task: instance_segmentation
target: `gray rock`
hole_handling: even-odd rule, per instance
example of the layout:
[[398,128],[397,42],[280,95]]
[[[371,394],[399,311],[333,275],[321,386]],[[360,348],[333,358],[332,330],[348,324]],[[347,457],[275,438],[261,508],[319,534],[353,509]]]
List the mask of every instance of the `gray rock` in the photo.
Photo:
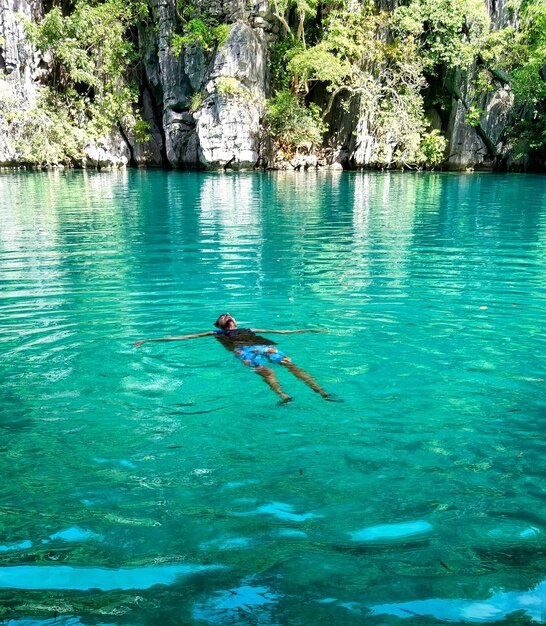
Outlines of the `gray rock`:
[[[482,96],[478,100],[478,106],[483,112],[480,118],[480,129],[467,123],[468,110],[465,103],[477,101],[474,91],[474,76],[472,72],[461,83],[461,98],[454,100],[447,133],[449,140],[449,153],[446,164],[447,168],[452,170],[475,169],[491,169],[495,166],[497,158],[506,150],[501,140],[504,130],[509,121],[513,109],[514,99],[511,89],[506,84],[498,84],[495,90]],[[488,146],[484,140],[484,136],[488,138]]]
[[318,163],[318,159],[317,155],[313,154],[296,154],[292,160],[291,158],[290,164],[293,169],[305,169],[316,168]]
[[[158,108],[164,112],[162,121],[167,159],[173,167],[185,168],[189,167],[246,169],[254,167],[259,158],[260,146],[261,119],[264,107],[267,65],[267,43],[261,32],[242,22],[233,24],[224,45],[209,60],[199,46],[193,46],[183,51],[179,57],[175,57],[170,43],[177,16],[170,5],[160,2],[158,6],[160,31],[156,66],[152,61],[152,55],[147,55],[146,72],[149,83],[160,80],[152,89]],[[197,92],[203,92],[203,102],[194,113],[190,113],[191,96]],[[244,10],[236,3],[231,3],[228,8],[236,13]]]
[[225,44],[216,55],[213,67],[210,75],[212,79],[220,77],[233,77],[257,95],[262,95],[265,91],[266,66],[267,54],[267,44],[259,34],[247,24],[242,22],[233,24]]
[[3,41],[0,50],[0,165],[15,165],[20,157],[17,151],[13,134],[14,127],[9,120],[14,113],[22,119],[35,102],[39,88],[38,80],[41,76],[40,57],[26,39],[22,17],[34,21],[42,15],[42,6],[40,1],[14,0],[1,0],[0,9],[0,37]]
[[142,116],[143,120],[149,123],[151,128],[150,132],[151,136],[148,142],[141,143],[137,141],[133,131],[129,129],[125,129],[125,134],[130,147],[134,164],[138,166],[159,166],[163,165],[163,157],[162,153],[164,148],[163,136],[156,120],[152,103],[152,97],[148,89],[143,89],[143,95]]
[[350,100],[349,107],[345,109],[340,107],[334,109],[331,124],[335,128],[331,139],[332,155],[331,161],[353,168],[381,167],[388,166],[392,157],[393,146],[388,143],[384,137],[378,137],[377,131],[374,121],[374,111],[362,107],[358,94]]
[[43,13],[42,0],[1,0],[0,9],[0,36],[3,40],[0,56],[0,68],[9,79],[22,81],[26,90],[32,91],[32,83],[38,70],[40,58],[26,39],[24,24],[24,19],[38,20]]
[[[358,97],[352,98],[347,111],[339,107],[333,110],[329,120],[331,129],[327,157],[319,159],[312,155],[299,155],[290,163],[282,162],[272,155],[262,124],[265,99],[271,88],[268,70],[268,42],[279,29],[268,0],[195,0],[195,6],[224,23],[232,24],[227,40],[219,50],[207,52],[193,45],[176,56],[172,48],[172,36],[181,30],[175,3],[171,0],[150,0],[155,18],[154,25],[140,30],[139,38],[145,72],[141,87],[143,119],[151,123],[151,140],[140,144],[129,129],[88,145],[84,165],[90,167],[119,167],[131,162],[144,166],[165,164],[165,158],[174,167],[232,168],[239,169],[253,168],[258,163],[267,166],[305,169],[320,167],[384,167],[392,163],[394,144],[389,136],[378,136],[373,110],[362,110]],[[37,53],[26,40],[23,24],[17,14],[36,21],[43,13],[42,0],[0,0],[0,73],[0,164],[16,163],[22,156],[16,152],[13,125],[8,118],[16,110],[18,117],[30,115],[51,67],[51,59]],[[503,143],[503,133],[513,108],[513,96],[501,79],[494,92],[484,95],[479,105],[483,112],[479,132],[467,123],[465,102],[475,101],[475,78],[470,71],[469,78],[457,83],[462,96],[454,101],[446,135],[450,143],[448,166],[455,169],[492,167],[495,162],[494,153],[505,156],[508,148]],[[505,0],[485,0],[494,28],[502,28],[515,19]],[[396,0],[377,0],[377,6],[389,11],[398,4]],[[435,129],[446,125],[433,110],[431,124]]]
[[189,81],[191,88],[194,92],[198,91],[202,88],[205,78],[207,70],[207,62],[203,51],[200,46],[193,46],[185,52],[183,57],[184,61],[184,71]]
[[[480,169],[492,169],[496,164],[497,158],[503,156],[507,148],[500,140],[512,114],[514,101],[513,95],[508,85],[498,80],[494,90],[478,98],[478,107],[485,112],[480,119],[481,128],[494,147],[497,156],[491,153],[491,148],[487,146],[476,127],[469,125],[466,120],[467,111],[465,104],[476,100],[475,86],[477,82],[477,72],[475,67],[469,69],[466,76],[455,80],[457,88],[463,98],[454,100],[446,134],[449,144],[449,154],[446,164],[447,168],[457,170],[473,168]],[[493,27],[499,29],[509,26],[516,26],[516,12],[511,11],[506,0],[485,0]]]
[[103,139],[91,142],[84,149],[85,155],[81,162],[82,167],[88,167],[100,169],[114,169],[126,167],[129,163],[131,158],[131,153],[130,148],[126,140],[119,131],[113,129],[111,135]]
[[195,131],[195,121],[192,115],[188,112],[179,113],[171,110],[166,110],[163,119],[163,123],[165,135],[167,159],[173,167],[196,167],[199,163],[199,145],[198,138]]
[[[15,165],[23,160],[20,143],[26,134],[21,130],[35,114],[35,108],[42,91],[47,74],[50,70],[51,60],[48,56],[39,54],[27,40],[22,17],[36,22],[43,16],[43,6],[41,0],[0,0],[0,37],[4,40],[0,50],[0,69],[5,74],[0,79],[0,165]],[[83,167],[124,167],[130,162],[131,152],[128,143],[118,130],[114,130],[111,136],[89,144],[86,148],[82,163]]]
[[222,168],[239,169],[253,169],[259,157],[259,132],[260,110],[255,101],[248,99],[241,95],[226,94],[222,95],[215,92],[205,101],[204,105],[196,115],[197,123],[196,129],[199,140],[199,161],[206,169],[218,169]]
[[200,150],[200,161],[204,167],[215,169],[229,166],[234,169],[252,169],[258,161],[260,145],[260,120],[263,114],[266,83],[266,61],[267,53],[266,42],[249,25],[239,22],[234,24],[224,45],[216,55],[207,88],[210,94],[196,115],[197,123],[196,131],[199,138]]

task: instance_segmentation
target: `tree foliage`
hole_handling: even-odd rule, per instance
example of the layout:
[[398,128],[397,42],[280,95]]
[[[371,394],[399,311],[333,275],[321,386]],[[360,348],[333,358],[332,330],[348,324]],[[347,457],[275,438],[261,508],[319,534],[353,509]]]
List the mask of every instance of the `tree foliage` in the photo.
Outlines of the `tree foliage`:
[[[274,54],[274,74],[279,90],[289,87],[302,105],[313,100],[317,87],[322,86],[328,95],[322,106],[323,117],[327,118],[336,102],[338,111],[356,100],[360,102],[361,114],[393,163],[438,165],[445,142],[440,133],[429,128],[424,113],[423,94],[432,81],[443,82],[444,90],[436,95],[436,100],[442,99],[444,110],[449,110],[451,98],[460,99],[466,108],[466,122],[475,128],[495,157],[496,151],[482,124],[486,114],[483,107],[488,97],[499,85],[507,85],[514,95],[516,116],[511,133],[525,139],[523,150],[546,150],[546,0],[511,0],[512,24],[503,29],[492,29],[485,2],[481,0],[407,0],[391,12],[378,10],[376,3],[366,0],[273,0],[274,11],[286,35]],[[471,76],[472,88],[465,98],[444,79],[449,71],[463,77]]]
[[[55,151],[34,149],[31,157],[35,163],[47,164],[75,158],[75,153],[80,154],[86,140],[106,134],[117,124],[123,121],[127,127],[133,127],[138,120],[134,112],[139,90],[128,80],[132,69],[139,59],[128,32],[132,26],[147,16],[147,7],[144,1],[106,0],[102,2],[90,2],[86,0],[76,0],[71,12],[65,16],[59,6],[54,6],[39,23],[27,23],[27,31],[31,40],[41,52],[51,59],[50,85],[38,101],[36,110],[29,116],[29,129],[33,126],[30,118],[41,119],[45,116],[56,120],[63,129],[59,138],[53,127],[49,133],[43,124],[36,136],[49,136],[49,144],[56,146]],[[70,138],[67,145],[60,137]],[[60,113],[63,117],[62,124],[57,120]]]
[[413,36],[418,47],[419,56],[422,60],[425,70],[433,72],[436,66],[443,65],[450,67],[466,67],[473,62],[489,26],[489,17],[483,0],[411,0],[408,5],[398,7],[394,12],[392,23],[393,30],[399,34]]
[[323,108],[323,117],[327,118],[336,99],[347,102],[357,99],[363,117],[374,132],[382,154],[377,154],[377,159],[394,160],[399,163],[413,163],[422,162],[422,152],[418,149],[425,132],[422,92],[425,85],[422,60],[419,55],[413,34],[394,38],[387,36],[392,17],[385,12],[377,12],[372,3],[343,7],[330,7],[328,14],[324,16],[321,33],[314,45],[305,47],[301,46],[292,54],[286,66],[292,77],[292,83],[295,94],[307,94],[319,84],[325,86],[328,95]]
[[299,149],[310,150],[322,144],[322,137],[327,128],[321,118],[319,106],[315,105],[305,106],[288,90],[281,90],[268,102],[266,118],[266,125],[270,133],[275,139],[279,148],[283,151],[285,157],[290,158]]
[[[439,131],[430,127],[425,116],[424,94],[432,83],[441,86],[435,96],[447,110],[454,96],[466,107],[466,120],[487,143],[482,124],[488,96],[502,84],[513,96],[515,104],[514,122],[504,139],[512,137],[515,152],[523,154],[535,151],[546,153],[546,0],[507,0],[512,16],[511,25],[499,30],[491,28],[484,0],[402,0],[395,10],[380,10],[386,4],[369,0],[269,0],[270,8],[280,27],[280,35],[271,47],[271,72],[274,83],[273,97],[267,102],[266,126],[273,139],[287,155],[321,145],[331,117],[356,108],[379,147],[375,159],[395,164],[438,166],[447,144]],[[145,141],[150,129],[135,113],[139,93],[130,78],[139,62],[135,27],[149,20],[149,0],[73,0],[72,4],[56,2],[40,23],[27,25],[29,36],[51,65],[50,80],[33,110],[10,112],[9,121],[28,162],[51,163],[77,159],[87,138],[105,135],[116,124],[131,128],[138,140]],[[175,55],[192,46],[200,46],[208,58],[225,42],[231,27],[205,3],[175,0],[179,23],[170,43]],[[444,80],[449,71],[472,75],[472,91],[462,96]],[[245,89],[227,78],[216,85],[224,97],[245,96]],[[200,108],[204,95],[197,91],[191,102],[192,111]]]
[[183,34],[175,33],[172,38],[172,45],[174,53],[178,55],[187,47],[196,45],[201,47],[206,52],[211,52],[215,47],[223,45],[229,33],[230,27],[228,24],[218,24],[213,18],[205,19],[200,17],[190,19],[185,25]]
[[15,162],[32,165],[67,164],[80,158],[83,143],[85,139],[84,132],[75,127],[64,108],[52,103],[50,90],[46,88],[42,92],[36,106],[29,108],[21,106],[22,102],[13,94],[9,95],[3,91],[0,95],[0,119],[3,123],[1,130],[9,133],[15,152],[13,156]]
[[520,114],[512,129],[512,138],[517,150],[522,156],[529,152],[541,153],[543,159],[546,155],[546,0],[529,0],[520,6],[520,27],[515,38],[511,64],[508,58],[506,68],[510,73],[512,86],[515,94]]
[[180,23],[181,32],[174,32],[171,43],[175,55],[180,55],[185,48],[193,46],[198,46],[202,48],[204,52],[210,53],[216,48],[222,46],[225,42],[230,30],[230,24],[221,22],[218,18],[197,4],[187,0],[176,0],[175,4]]
[[484,71],[485,79],[481,87],[482,93],[492,89],[494,83],[505,85],[513,95],[514,103],[512,121],[507,128],[505,137],[512,146],[514,156],[519,159],[535,153],[546,156],[546,0],[513,0],[509,5],[512,12],[512,24],[502,29],[492,31],[483,38],[481,49],[477,58]]

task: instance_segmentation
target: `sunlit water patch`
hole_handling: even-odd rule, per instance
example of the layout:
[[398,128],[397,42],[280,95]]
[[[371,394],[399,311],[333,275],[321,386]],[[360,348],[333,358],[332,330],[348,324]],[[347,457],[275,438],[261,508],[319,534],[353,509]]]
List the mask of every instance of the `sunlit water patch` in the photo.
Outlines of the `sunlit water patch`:
[[[544,461],[546,276],[546,178],[526,176],[376,173],[224,174],[131,171],[115,173],[3,173],[0,177],[0,465],[0,618],[11,624],[189,624],[193,623],[344,624],[511,623],[545,620],[546,530]],[[343,402],[328,402],[279,365],[272,366],[292,402],[281,406],[263,381],[211,337],[134,346],[138,339],[204,332],[227,310],[245,327],[272,329],[320,329],[328,332],[268,336],[323,388]]]

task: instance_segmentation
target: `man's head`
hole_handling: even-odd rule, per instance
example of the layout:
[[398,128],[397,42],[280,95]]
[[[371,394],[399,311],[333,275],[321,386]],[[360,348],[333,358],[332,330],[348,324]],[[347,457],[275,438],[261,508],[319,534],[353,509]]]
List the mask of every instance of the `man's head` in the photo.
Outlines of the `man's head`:
[[222,330],[233,330],[237,328],[237,324],[235,319],[228,313],[225,313],[218,318],[214,324],[218,328]]

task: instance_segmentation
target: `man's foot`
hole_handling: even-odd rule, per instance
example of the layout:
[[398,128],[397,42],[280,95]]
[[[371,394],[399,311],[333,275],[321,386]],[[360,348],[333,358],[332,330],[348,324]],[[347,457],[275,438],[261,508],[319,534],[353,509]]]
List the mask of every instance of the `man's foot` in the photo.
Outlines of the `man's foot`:
[[345,401],[344,400],[337,396],[333,394],[328,393],[323,395],[322,394],[322,398],[327,401],[332,402],[342,403]]
[[281,399],[278,404],[281,405],[287,404],[293,400],[292,397],[289,396],[285,394],[286,395],[281,396]]

